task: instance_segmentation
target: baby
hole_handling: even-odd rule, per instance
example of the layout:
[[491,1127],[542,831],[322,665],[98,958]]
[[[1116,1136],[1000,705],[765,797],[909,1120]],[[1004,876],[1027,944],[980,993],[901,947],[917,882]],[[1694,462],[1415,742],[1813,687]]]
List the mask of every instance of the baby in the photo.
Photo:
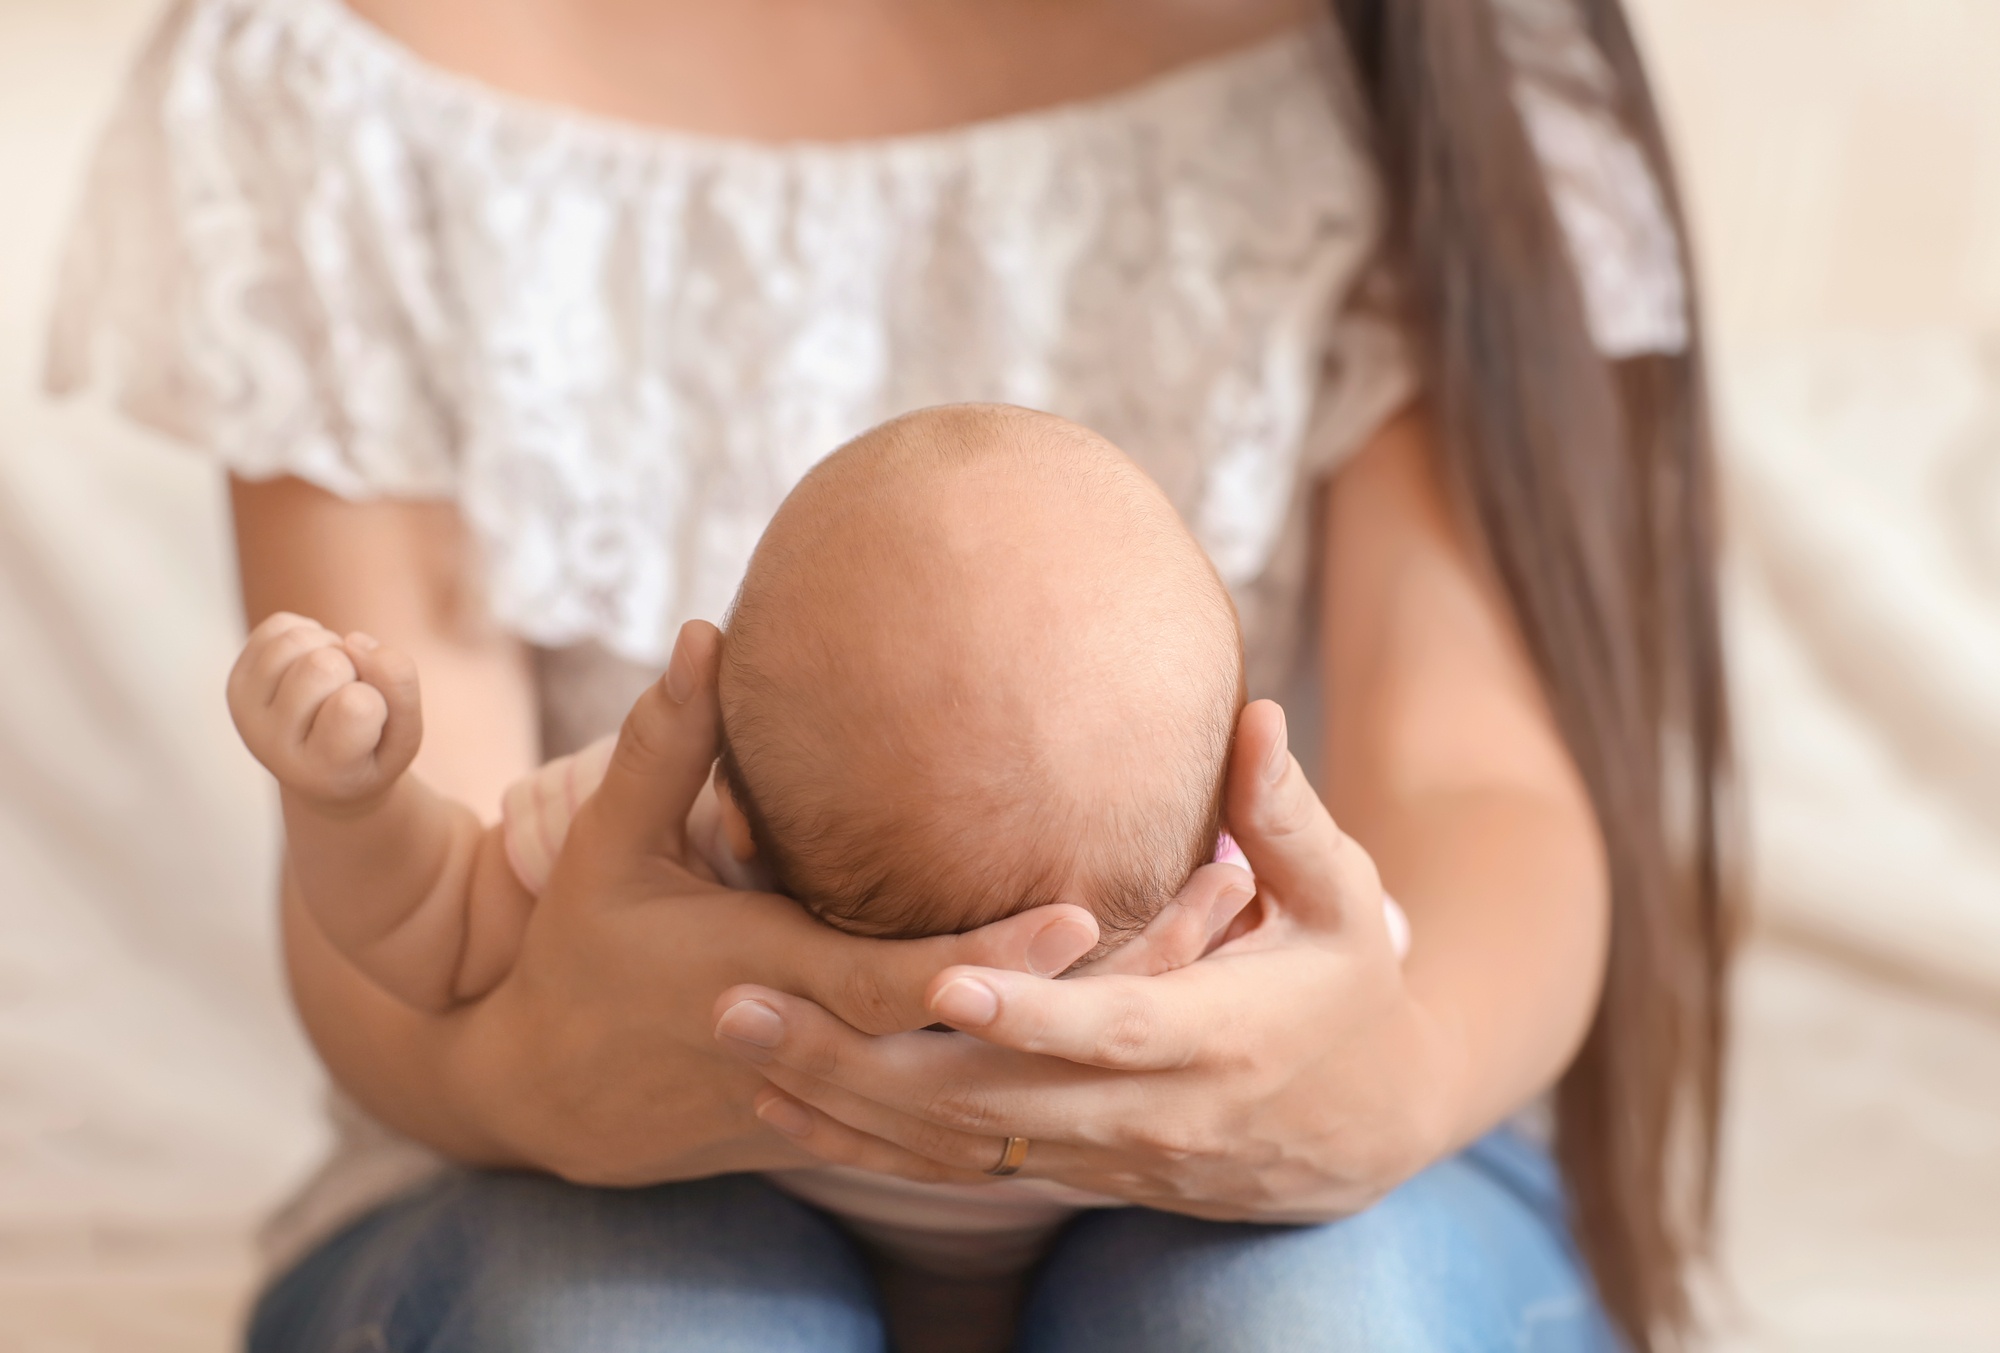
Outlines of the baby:
[[[1105,950],[1140,931],[1201,865],[1217,857],[1223,774],[1244,689],[1238,621],[1226,589],[1162,492],[1102,437],[1055,417],[1006,406],[963,405],[910,413],[862,436],[823,460],[786,499],[758,545],[725,629],[719,681],[725,748],[691,827],[697,849],[721,881],[783,893],[841,930],[894,937],[960,932],[1045,902],[1074,901],[1100,918]],[[411,663],[359,634],[340,638],[299,617],[275,616],[254,633],[230,680],[230,707],[247,745],[280,781],[293,870],[307,911],[354,965],[397,998],[430,1010],[478,1000],[506,975],[574,810],[601,779],[611,740],[549,765],[507,792],[501,825],[490,828],[407,773],[419,739],[418,691]],[[913,1264],[970,1275],[1025,1267],[1066,1213],[1098,1200],[1037,1181],[925,1186],[850,1170],[788,1171],[775,1179]]]

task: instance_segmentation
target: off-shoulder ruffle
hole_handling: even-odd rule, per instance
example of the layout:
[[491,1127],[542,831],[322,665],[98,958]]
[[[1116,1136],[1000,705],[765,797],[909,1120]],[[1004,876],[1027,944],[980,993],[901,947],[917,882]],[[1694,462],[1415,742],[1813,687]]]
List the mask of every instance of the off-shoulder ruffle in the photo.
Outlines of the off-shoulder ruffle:
[[[766,521],[796,478],[836,444],[880,419],[917,405],[1003,399],[1053,410],[1100,429],[1164,485],[1242,598],[1271,593],[1303,480],[1322,473],[1367,433],[1368,419],[1352,415],[1407,398],[1412,380],[1392,323],[1356,299],[1377,248],[1378,204],[1371,167],[1334,92],[1324,34],[1299,34],[1171,73],[1124,94],[935,133],[842,144],[770,145],[642,128],[518,100],[424,64],[333,0],[180,0],[153,37],[100,152],[65,270],[47,381],[58,394],[94,384],[133,417],[207,450],[246,477],[297,475],[342,495],[452,498],[482,546],[488,595],[498,620],[545,646],[593,640],[637,661],[662,661],[682,619],[720,616]],[[1298,597],[1258,596],[1252,669],[1289,661]]]
[[132,418],[209,451],[246,477],[297,474],[345,496],[450,496],[458,486],[451,391],[440,388],[451,331],[437,290],[432,238],[419,217],[421,171],[411,146],[393,133],[393,109],[368,106],[327,62],[310,59],[275,12],[258,5],[183,3],[169,13],[140,59],[96,156],[65,264],[47,357],[46,384],[57,395],[93,384]]

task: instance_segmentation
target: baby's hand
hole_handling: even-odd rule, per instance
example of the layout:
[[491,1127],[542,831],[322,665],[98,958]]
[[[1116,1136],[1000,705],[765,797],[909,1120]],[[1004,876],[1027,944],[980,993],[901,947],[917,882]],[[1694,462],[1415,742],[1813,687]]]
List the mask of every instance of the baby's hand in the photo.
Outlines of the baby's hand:
[[228,680],[227,691],[231,714],[247,746],[286,788],[320,802],[354,807],[387,792],[411,762],[421,741],[421,712],[416,668],[409,658],[358,632],[342,638],[307,618],[277,612],[253,630]]

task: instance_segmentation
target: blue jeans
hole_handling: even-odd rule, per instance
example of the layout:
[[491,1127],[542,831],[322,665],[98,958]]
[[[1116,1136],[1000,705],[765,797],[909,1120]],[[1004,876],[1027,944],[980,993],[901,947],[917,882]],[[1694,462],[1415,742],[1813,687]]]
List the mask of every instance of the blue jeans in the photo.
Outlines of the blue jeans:
[[[252,1323],[250,1353],[882,1353],[886,1336],[865,1258],[828,1217],[747,1175],[627,1191],[586,1189],[539,1176],[455,1173],[368,1216],[324,1244],[265,1293]],[[1369,1211],[1337,1223],[1299,1227],[1212,1223],[1138,1208],[1085,1213],[1066,1229],[1033,1279],[1015,1347],[1022,1353],[1428,1353],[1432,1350],[1533,1350],[1537,1353],[1616,1353],[1617,1347],[1567,1234],[1561,1186],[1545,1152],[1502,1131],[1418,1176]]]

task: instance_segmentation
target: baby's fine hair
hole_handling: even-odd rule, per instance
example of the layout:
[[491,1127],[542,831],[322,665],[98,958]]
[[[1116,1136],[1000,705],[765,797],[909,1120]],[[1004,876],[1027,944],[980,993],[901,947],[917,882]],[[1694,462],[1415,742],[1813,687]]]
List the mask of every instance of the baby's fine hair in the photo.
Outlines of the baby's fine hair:
[[[963,405],[908,414],[855,439],[809,472],[774,519],[724,625],[722,772],[777,886],[834,926],[869,935],[907,937],[962,930],[1050,901],[1081,901],[1097,915],[1109,941],[1142,928],[1213,853],[1221,826],[1223,785],[1236,717],[1244,701],[1242,647],[1234,607],[1212,565],[1157,488],[1110,443],[1063,419],[1009,406]],[[1106,579],[1076,578],[1110,614],[1074,645],[1081,674],[1073,690],[1056,681],[1037,698],[1082,698],[1086,718],[1128,718],[1134,728],[1165,727],[1157,754],[1118,791],[1078,793],[1055,759],[1063,752],[994,718],[979,741],[976,773],[957,775],[955,750],[909,731],[926,719],[974,719],[987,683],[914,700],[893,710],[831,698],[802,717],[799,693],[838,690],[846,635],[811,622],[838,609],[837,581],[816,554],[831,538],[844,544],[843,564],[870,587],[899,585],[884,573],[927,565],[902,539],[856,561],[906,519],[914,531],[936,525],[923,511],[924,484],[964,493],[962,476],[999,465],[1016,486],[1102,527],[1115,563]],[[856,749],[884,773],[880,791],[846,801],[817,792],[829,742]],[[1106,679],[1135,694],[1132,707],[1105,712],[1093,678],[1107,661]],[[954,642],[941,632],[921,640],[932,648]],[[964,580],[969,595],[987,581],[978,573]]]

